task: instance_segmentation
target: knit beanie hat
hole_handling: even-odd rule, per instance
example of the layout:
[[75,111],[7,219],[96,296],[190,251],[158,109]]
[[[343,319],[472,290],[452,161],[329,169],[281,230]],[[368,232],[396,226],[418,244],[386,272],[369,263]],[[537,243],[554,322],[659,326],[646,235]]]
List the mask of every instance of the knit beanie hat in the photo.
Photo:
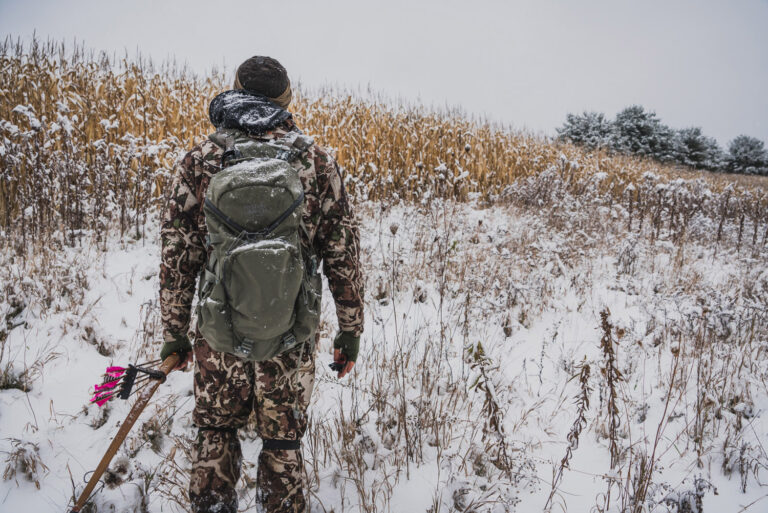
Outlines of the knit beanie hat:
[[243,89],[247,91],[265,96],[285,110],[291,102],[292,94],[290,82],[285,68],[275,59],[265,56],[255,56],[246,60],[237,68],[234,85],[234,89]]

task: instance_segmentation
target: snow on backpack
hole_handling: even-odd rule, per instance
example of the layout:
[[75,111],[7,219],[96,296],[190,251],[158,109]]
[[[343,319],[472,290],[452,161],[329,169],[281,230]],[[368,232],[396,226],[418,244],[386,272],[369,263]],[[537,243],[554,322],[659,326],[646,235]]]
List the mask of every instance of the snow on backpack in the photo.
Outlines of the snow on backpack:
[[304,193],[298,172],[290,163],[302,156],[313,143],[312,138],[296,133],[274,141],[256,141],[237,129],[224,129],[210,135],[209,139],[226,150],[221,158],[224,168],[211,178],[203,206],[208,233],[208,243],[212,250],[200,279],[197,311],[199,331],[214,350],[231,353],[246,359],[258,361],[269,359],[314,337],[319,322],[321,285],[316,256],[305,254],[300,242]]

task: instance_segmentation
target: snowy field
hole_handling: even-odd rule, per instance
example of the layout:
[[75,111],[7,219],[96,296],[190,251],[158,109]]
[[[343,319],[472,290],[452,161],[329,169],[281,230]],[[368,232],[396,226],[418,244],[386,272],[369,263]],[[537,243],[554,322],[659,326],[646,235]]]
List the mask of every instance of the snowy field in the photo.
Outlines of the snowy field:
[[[768,428],[768,260],[765,247],[700,244],[694,234],[683,243],[627,228],[623,207],[549,207],[541,212],[503,204],[490,206],[434,201],[420,206],[366,202],[359,204],[366,285],[366,326],[360,358],[351,379],[337,380],[328,369],[336,319],[326,290],[310,430],[303,441],[312,512],[587,511],[721,512],[768,511],[766,479]],[[149,360],[159,351],[160,325],[157,301],[159,253],[157,224],[149,223],[144,237],[94,241],[85,233],[76,248],[53,241],[24,257],[3,253],[0,276],[11,292],[0,300],[0,466],[0,511],[62,512],[96,465],[131,404],[115,400],[103,409],[88,405],[89,391],[107,365]],[[162,386],[121,449],[89,512],[185,511],[189,446],[196,433],[191,424],[192,374],[177,372]],[[243,431],[245,465],[240,487],[242,511],[253,511],[258,438]]]

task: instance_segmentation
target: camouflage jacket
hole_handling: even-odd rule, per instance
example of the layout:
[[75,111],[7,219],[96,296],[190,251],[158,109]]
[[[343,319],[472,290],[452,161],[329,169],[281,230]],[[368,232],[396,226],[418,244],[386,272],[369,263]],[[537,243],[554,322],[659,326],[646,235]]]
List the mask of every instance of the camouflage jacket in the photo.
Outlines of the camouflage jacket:
[[[359,336],[363,329],[363,282],[359,264],[359,234],[357,224],[347,199],[338,165],[330,154],[318,145],[313,145],[304,156],[294,162],[304,187],[305,197],[303,220],[307,233],[300,232],[303,247],[312,249],[323,261],[323,268],[335,303],[339,329]],[[189,328],[192,304],[199,272],[203,269],[207,256],[205,241],[207,232],[202,206],[210,179],[221,167],[222,149],[210,141],[205,141],[195,147],[181,159],[176,168],[168,203],[161,227],[162,250],[160,276],[160,300],[164,341],[170,341],[180,334],[186,334]],[[297,129],[290,118],[274,129],[254,138],[264,140],[280,138]]]

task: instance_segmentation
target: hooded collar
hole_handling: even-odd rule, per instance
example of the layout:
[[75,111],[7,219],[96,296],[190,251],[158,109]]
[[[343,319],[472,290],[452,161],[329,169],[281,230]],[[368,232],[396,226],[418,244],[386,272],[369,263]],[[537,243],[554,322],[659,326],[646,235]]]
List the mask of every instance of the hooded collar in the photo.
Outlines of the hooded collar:
[[292,114],[273,103],[267,97],[242,90],[230,90],[217,95],[211,102],[209,109],[209,119],[216,128],[232,128],[242,130],[252,135],[260,135],[274,129],[288,120],[292,119]]

